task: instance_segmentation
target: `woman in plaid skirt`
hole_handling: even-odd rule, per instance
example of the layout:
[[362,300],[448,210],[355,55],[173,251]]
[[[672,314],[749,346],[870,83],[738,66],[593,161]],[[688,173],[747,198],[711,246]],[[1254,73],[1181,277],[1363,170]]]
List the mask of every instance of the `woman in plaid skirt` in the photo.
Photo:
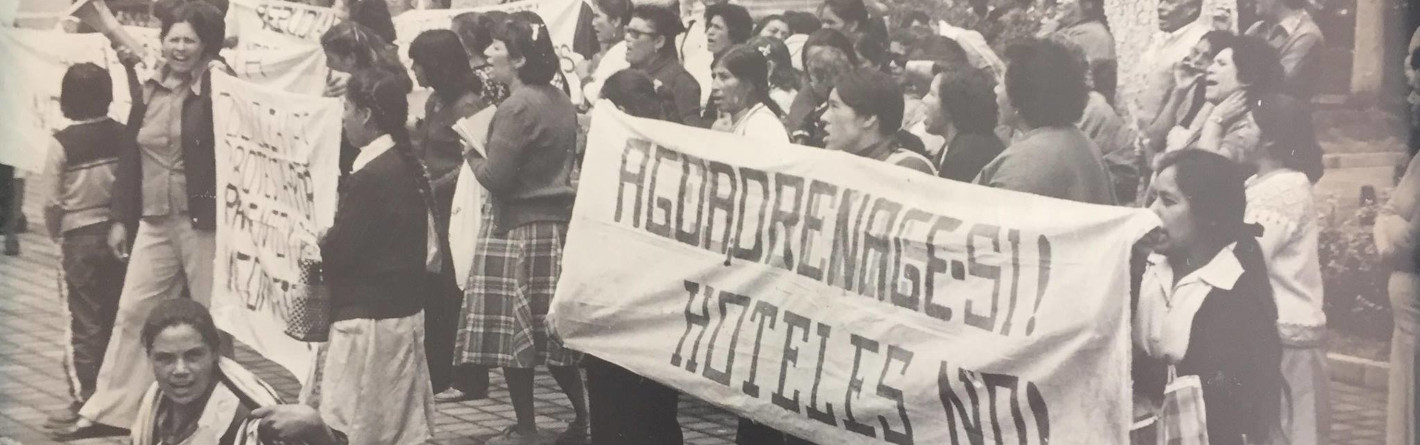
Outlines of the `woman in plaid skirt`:
[[[1193,148],[1169,153],[1160,158],[1152,191],[1157,195],[1150,207],[1163,221],[1162,231],[1154,232],[1150,254],[1138,283],[1134,321],[1136,419],[1143,411],[1157,416],[1158,437],[1190,443],[1206,431],[1207,443],[1225,445],[1263,443],[1277,432],[1281,382],[1281,345],[1276,327],[1277,311],[1259,244],[1260,226],[1244,223],[1246,200],[1242,167],[1217,154]],[[1187,409],[1161,409],[1169,374],[1181,377],[1195,375],[1200,378],[1206,425],[1199,425]],[[1178,402],[1197,401],[1180,395]]]
[[494,113],[487,145],[487,158],[470,158],[468,163],[492,204],[484,212],[492,215],[480,239],[466,290],[463,319],[458,333],[456,359],[461,364],[503,367],[518,422],[487,444],[536,444],[539,438],[533,411],[533,367],[545,364],[573,404],[576,417],[558,439],[558,443],[585,443],[588,435],[587,413],[581,376],[577,368],[581,354],[564,348],[550,333],[545,319],[561,268],[562,251],[575,193],[571,178],[577,133],[576,112],[566,93],[550,85],[559,65],[545,25],[516,15],[492,27],[493,41],[484,52],[496,81],[509,85],[511,93]]

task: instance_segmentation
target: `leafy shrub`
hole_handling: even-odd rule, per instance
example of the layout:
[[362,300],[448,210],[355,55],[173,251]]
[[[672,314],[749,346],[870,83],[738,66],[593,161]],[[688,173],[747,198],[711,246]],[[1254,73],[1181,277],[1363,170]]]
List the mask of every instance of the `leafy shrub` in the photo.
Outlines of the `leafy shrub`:
[[1390,270],[1379,259],[1371,232],[1373,222],[1379,206],[1373,203],[1362,204],[1353,211],[1337,208],[1336,198],[1328,198],[1319,222],[1322,226],[1319,235],[1319,257],[1325,292],[1324,308],[1330,328],[1363,337],[1384,340],[1390,335],[1392,324],[1387,287]]

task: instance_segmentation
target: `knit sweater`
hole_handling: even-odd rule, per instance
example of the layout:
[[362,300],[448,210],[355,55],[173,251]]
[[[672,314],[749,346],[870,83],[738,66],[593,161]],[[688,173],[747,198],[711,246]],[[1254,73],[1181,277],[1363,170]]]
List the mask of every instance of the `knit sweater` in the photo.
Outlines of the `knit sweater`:
[[1260,224],[1265,228],[1260,241],[1278,311],[1278,329],[1284,344],[1295,347],[1318,347],[1322,344],[1326,318],[1323,308],[1323,286],[1319,263],[1319,225],[1310,182],[1305,174],[1292,170],[1280,170],[1264,176],[1254,176],[1247,181],[1247,221]]
[[571,181],[578,127],[575,109],[566,95],[550,85],[527,85],[516,90],[498,107],[492,120],[486,158],[471,160],[475,176],[494,198],[497,208],[495,215],[495,228],[498,233],[504,233],[519,226],[534,222],[569,222],[575,191]]

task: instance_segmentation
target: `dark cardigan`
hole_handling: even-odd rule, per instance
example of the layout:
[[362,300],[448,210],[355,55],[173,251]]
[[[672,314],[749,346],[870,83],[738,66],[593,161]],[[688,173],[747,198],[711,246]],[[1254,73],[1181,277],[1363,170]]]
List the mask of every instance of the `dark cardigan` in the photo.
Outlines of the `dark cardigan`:
[[[1177,376],[1198,375],[1202,381],[1210,443],[1218,445],[1243,445],[1243,434],[1253,443],[1262,441],[1277,423],[1282,381],[1280,366],[1282,348],[1276,328],[1277,311],[1258,243],[1255,238],[1247,238],[1234,246],[1234,253],[1246,269],[1231,290],[1215,289],[1209,293],[1193,319],[1190,341],[1184,357],[1176,366]],[[1134,369],[1135,389],[1156,399],[1161,396],[1165,386],[1167,367],[1161,361],[1136,353]],[[1137,298],[1137,279],[1133,289]]]
[[325,279],[330,291],[334,320],[402,318],[416,314],[424,307],[425,299],[434,289],[437,277],[426,270],[428,209],[417,187],[423,177],[416,177],[398,152],[407,147],[394,147],[372,160],[360,170],[350,174],[340,196],[334,223],[320,243]]
[[[188,96],[182,105],[181,144],[189,214],[194,229],[206,231],[215,231],[215,164],[211,86],[211,71],[207,70],[201,77],[201,93]],[[133,103],[128,119],[128,132],[120,149],[113,187],[111,206],[114,219],[127,227],[131,242],[143,213],[142,190],[142,153],[137,141],[138,132],[145,123],[146,105],[143,100],[143,88],[133,67],[126,66]]]

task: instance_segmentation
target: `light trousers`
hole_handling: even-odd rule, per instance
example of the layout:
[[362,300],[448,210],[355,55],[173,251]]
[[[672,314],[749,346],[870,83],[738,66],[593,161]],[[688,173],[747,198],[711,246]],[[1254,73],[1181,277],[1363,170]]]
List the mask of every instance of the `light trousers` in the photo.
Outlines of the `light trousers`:
[[131,426],[145,391],[154,381],[153,372],[140,336],[142,328],[150,311],[163,300],[183,297],[185,289],[192,299],[209,306],[212,288],[215,247],[215,232],[194,229],[188,215],[171,215],[160,217],[146,217],[139,224],[131,253],[112,334],[96,382],[94,393],[80,410],[80,416],[98,423],[125,428]]

